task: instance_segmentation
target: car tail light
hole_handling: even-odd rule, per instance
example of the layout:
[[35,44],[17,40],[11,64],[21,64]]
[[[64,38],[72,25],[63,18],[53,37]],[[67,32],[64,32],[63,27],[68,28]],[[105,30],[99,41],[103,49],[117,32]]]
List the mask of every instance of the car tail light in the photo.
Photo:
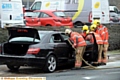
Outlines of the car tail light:
[[61,20],[57,19],[52,19],[57,22],[61,22]]
[[112,19],[114,18],[110,18],[110,21],[114,20]]
[[90,11],[88,19],[89,22],[92,22],[92,16],[93,18],[92,11]]
[[40,50],[40,48],[29,48],[27,52],[27,54],[38,54],[38,53]]

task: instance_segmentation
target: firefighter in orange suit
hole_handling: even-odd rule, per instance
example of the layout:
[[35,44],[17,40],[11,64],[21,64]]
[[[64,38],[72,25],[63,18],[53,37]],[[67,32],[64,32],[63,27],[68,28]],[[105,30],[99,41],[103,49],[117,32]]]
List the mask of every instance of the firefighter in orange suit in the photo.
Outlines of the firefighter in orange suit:
[[[88,33],[93,33],[95,37],[97,45],[98,45],[98,58],[97,62],[94,62],[94,64],[100,64],[102,59],[102,55],[103,45],[103,41],[99,34],[95,33],[96,25],[94,25],[94,24],[90,26],[90,32]],[[84,39],[91,41],[89,42],[94,43],[94,40],[93,35],[89,35]]]
[[107,53],[109,45],[108,41],[109,37],[109,35],[107,27],[102,25],[102,23],[101,25],[99,20],[94,20],[93,25],[94,23],[97,27],[95,32],[99,34],[100,34],[101,37],[103,41],[103,53],[102,64],[105,65],[106,65],[107,61]]
[[82,28],[82,33],[81,34],[83,37],[84,39],[86,36],[89,32],[88,26],[86,25],[85,24]]
[[71,38],[69,38],[73,43],[72,47],[76,49],[76,58],[75,65],[75,69],[79,69],[82,65],[82,61],[81,57],[84,53],[86,48],[86,43],[84,39],[78,32],[74,32],[70,29],[66,29],[65,32],[65,34],[69,36]]

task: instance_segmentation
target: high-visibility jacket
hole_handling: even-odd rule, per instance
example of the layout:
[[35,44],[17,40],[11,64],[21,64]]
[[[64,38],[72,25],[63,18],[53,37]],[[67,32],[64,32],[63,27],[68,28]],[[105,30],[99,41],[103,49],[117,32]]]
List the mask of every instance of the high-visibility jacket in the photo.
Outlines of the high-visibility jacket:
[[87,32],[83,32],[80,34],[84,37],[82,38],[85,38],[87,34],[85,33]]
[[105,34],[103,42],[103,44],[108,44],[109,35],[108,30],[106,26],[103,26],[102,29],[104,30]]
[[84,39],[89,32],[89,30],[85,31],[82,31],[84,32],[80,33],[83,37]]
[[104,41],[105,37],[105,33],[103,29],[103,25],[100,25],[100,27],[99,25],[95,31],[98,35],[99,34],[103,41]]
[[70,35],[70,39],[73,43],[74,47],[86,46],[86,43],[83,37],[81,37],[83,36],[76,32],[71,32]]
[[97,44],[103,44],[103,41],[99,34],[98,34],[94,32],[89,32],[91,33],[93,33],[85,37],[87,38],[84,39],[91,41],[89,42],[94,43],[94,39],[92,34],[94,34],[96,41]]

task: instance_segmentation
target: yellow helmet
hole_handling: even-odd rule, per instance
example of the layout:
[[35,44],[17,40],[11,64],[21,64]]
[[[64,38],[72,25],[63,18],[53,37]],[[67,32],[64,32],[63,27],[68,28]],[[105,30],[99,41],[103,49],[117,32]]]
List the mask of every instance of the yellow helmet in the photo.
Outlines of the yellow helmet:
[[97,27],[100,23],[100,20],[96,19],[93,21],[93,25],[94,23]]
[[82,29],[83,31],[87,30],[86,31],[88,30],[88,26],[86,25],[84,25]]
[[73,31],[70,29],[66,29],[65,32],[65,34],[69,34]]
[[90,27],[90,30],[93,31],[95,30],[97,26],[94,24],[93,23]]

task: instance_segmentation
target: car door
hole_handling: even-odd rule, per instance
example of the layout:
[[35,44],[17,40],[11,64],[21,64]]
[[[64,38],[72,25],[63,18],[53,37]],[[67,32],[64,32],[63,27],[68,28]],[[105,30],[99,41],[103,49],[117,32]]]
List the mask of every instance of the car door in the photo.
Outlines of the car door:
[[75,50],[71,47],[73,46],[69,43],[68,39],[69,41],[69,37],[66,35],[64,34],[66,33],[61,33],[61,34],[63,40],[68,46],[66,50],[66,54],[69,59],[74,59],[75,57]]
[[90,40],[88,40],[85,38],[87,44],[85,52],[83,56],[83,57],[85,60],[90,62],[91,61],[97,61],[97,59],[98,53],[97,55],[98,51],[98,44],[97,46],[95,35],[93,33],[89,33],[89,35],[88,33],[86,37],[90,35],[93,36],[94,40],[94,43],[91,43]]
[[55,47],[54,48],[54,54],[56,54],[59,60],[63,60],[67,59],[68,53],[68,44],[67,46],[66,42],[64,42],[60,34],[59,33],[55,33],[57,34],[54,34],[51,36],[50,43],[55,44],[51,46]]
[[53,26],[54,22],[53,21],[52,16],[49,15],[43,12],[42,11],[39,17],[41,22],[42,27],[43,26]]

